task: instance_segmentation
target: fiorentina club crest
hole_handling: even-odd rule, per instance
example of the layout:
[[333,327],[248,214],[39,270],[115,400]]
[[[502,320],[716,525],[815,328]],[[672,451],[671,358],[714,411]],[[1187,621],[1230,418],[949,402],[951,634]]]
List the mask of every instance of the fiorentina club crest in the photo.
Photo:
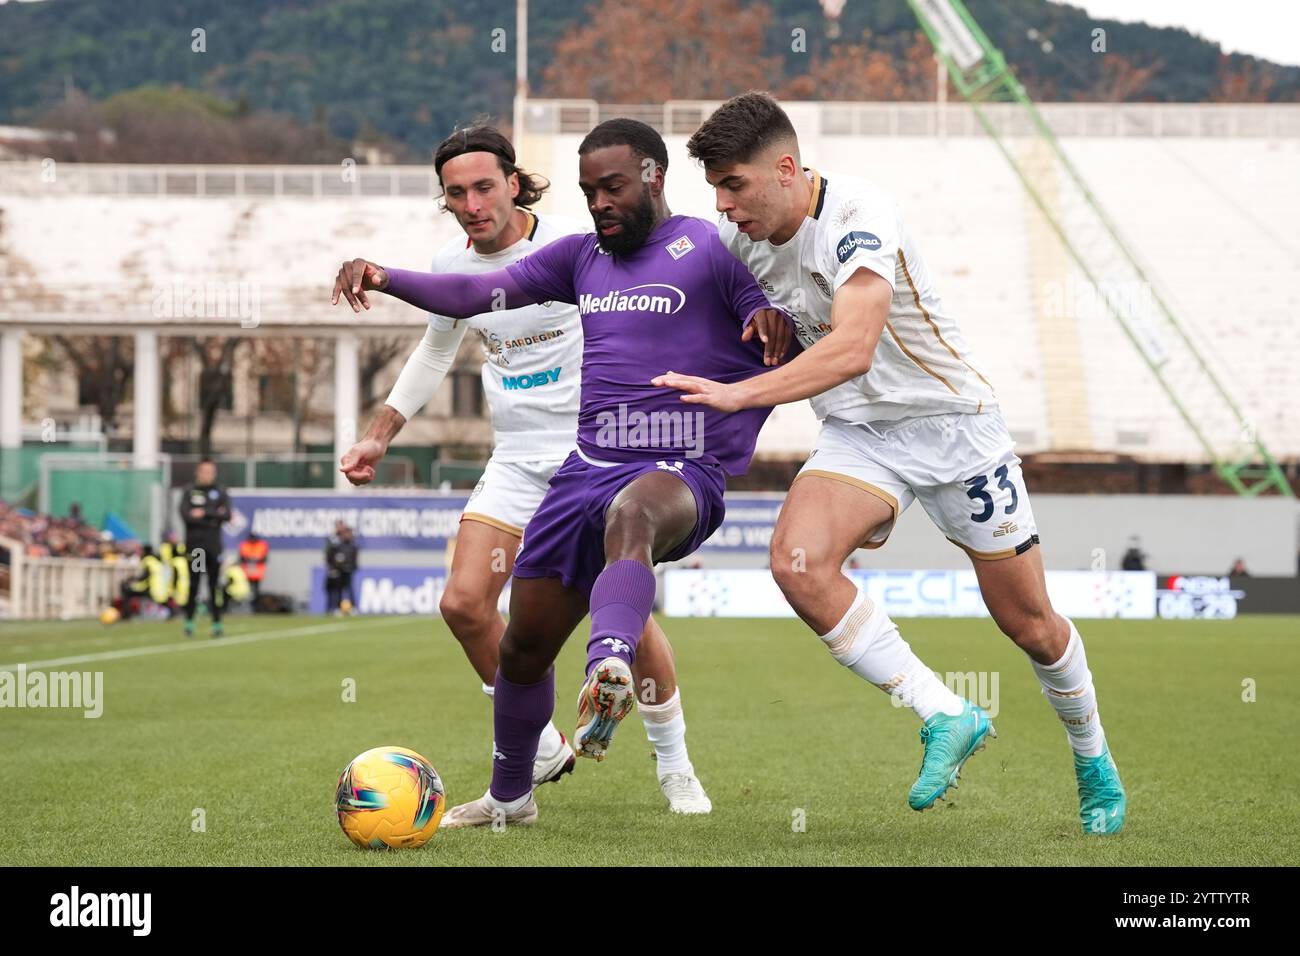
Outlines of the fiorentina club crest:
[[676,260],[681,258],[695,248],[688,236],[683,235],[665,247],[672,257]]

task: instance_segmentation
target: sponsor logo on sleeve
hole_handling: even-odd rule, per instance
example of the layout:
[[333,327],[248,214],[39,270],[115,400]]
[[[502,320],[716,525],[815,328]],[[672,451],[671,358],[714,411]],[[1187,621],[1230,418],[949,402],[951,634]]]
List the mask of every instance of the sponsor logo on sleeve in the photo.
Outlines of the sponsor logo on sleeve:
[[872,233],[860,231],[852,231],[845,235],[837,245],[837,257],[841,263],[846,263],[859,249],[871,252],[875,252],[880,250],[882,244],[880,239]]

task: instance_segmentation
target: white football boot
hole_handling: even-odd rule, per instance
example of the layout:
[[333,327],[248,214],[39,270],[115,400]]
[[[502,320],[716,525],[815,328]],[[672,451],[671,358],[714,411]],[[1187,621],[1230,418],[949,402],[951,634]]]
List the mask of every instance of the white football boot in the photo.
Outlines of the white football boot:
[[561,732],[560,735],[561,746],[554,755],[544,759],[540,754],[534,763],[533,780],[534,787],[547,783],[558,782],[564,775],[572,772],[576,764],[576,755]]
[[679,814],[709,814],[712,809],[712,804],[699,780],[691,773],[677,772],[668,774],[660,781],[661,790],[668,801],[671,812]]
[[488,826],[531,825],[539,819],[537,806],[531,794],[525,804],[517,810],[508,813],[492,798],[489,792],[479,799],[453,807],[445,813],[440,825],[442,829]]

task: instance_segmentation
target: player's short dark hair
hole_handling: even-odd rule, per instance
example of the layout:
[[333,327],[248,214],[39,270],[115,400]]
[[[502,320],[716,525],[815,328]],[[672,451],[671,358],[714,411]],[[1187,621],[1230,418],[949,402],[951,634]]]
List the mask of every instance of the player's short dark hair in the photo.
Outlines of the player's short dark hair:
[[746,162],[775,143],[787,140],[797,142],[797,135],[788,115],[771,95],[765,92],[750,91],[730,99],[716,110],[687,141],[688,154],[708,168],[729,166]]
[[641,159],[650,158],[666,172],[668,165],[668,153],[664,140],[654,128],[642,122],[628,118],[614,118],[601,123],[591,130],[580,144],[578,151],[580,155],[611,146],[626,145]]
[[441,186],[441,170],[446,163],[455,157],[471,152],[489,152],[497,157],[499,167],[506,178],[513,174],[518,176],[519,192],[513,201],[516,206],[529,208],[540,200],[550,184],[544,177],[528,173],[517,165],[515,151],[511,142],[496,128],[485,123],[476,123],[456,130],[437,147],[434,158],[434,167]]

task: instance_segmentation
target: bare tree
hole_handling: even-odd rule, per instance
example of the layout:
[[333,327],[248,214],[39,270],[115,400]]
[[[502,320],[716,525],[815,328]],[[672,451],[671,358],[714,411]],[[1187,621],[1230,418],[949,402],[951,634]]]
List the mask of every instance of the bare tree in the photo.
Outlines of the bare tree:
[[54,335],[53,339],[73,365],[83,393],[89,393],[92,397],[106,434],[110,435],[115,431],[118,408],[126,397],[133,367],[134,343],[132,339],[122,336],[73,337],[65,335]]
[[370,409],[381,397],[373,391],[373,381],[376,375],[400,355],[408,351],[412,347],[409,337],[391,336],[393,337],[363,337],[359,357],[359,379],[363,398],[362,410]]
[[233,369],[235,352],[243,340],[237,337],[231,337],[224,340],[213,338],[196,338],[192,340],[192,347],[200,362],[199,391],[200,424],[199,435],[199,453],[204,456],[212,454],[211,435],[217,413],[223,403],[229,401],[233,394]]

